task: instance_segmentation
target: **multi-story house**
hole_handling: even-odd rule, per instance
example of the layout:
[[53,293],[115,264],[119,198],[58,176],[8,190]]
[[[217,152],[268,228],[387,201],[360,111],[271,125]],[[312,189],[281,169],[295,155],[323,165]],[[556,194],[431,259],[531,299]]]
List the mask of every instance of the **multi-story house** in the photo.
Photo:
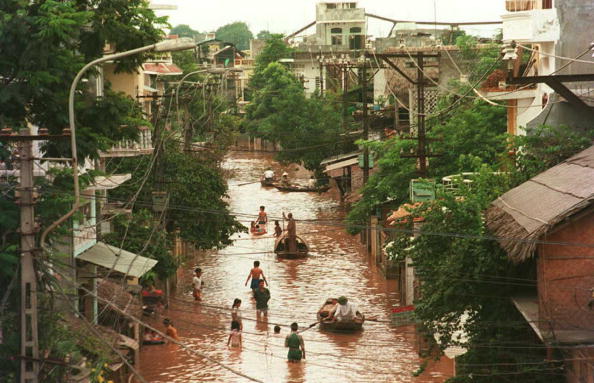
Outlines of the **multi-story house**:
[[340,69],[336,66],[325,64],[335,63],[342,59],[345,61],[358,59],[366,44],[367,34],[367,22],[364,8],[358,8],[356,2],[351,1],[347,2],[321,2],[316,5],[316,20],[311,26],[315,25],[315,34],[304,37],[302,43],[295,43],[294,61],[292,67],[296,75],[302,79],[306,93],[309,95],[322,89],[339,89],[343,81]]
[[[501,84],[502,92],[489,92],[488,96],[492,99],[507,102],[508,110],[508,131],[512,134],[526,134],[526,131],[540,125],[566,125],[571,127],[584,129],[592,126],[593,111],[591,107],[592,93],[594,89],[594,61],[588,51],[593,38],[591,26],[594,22],[594,2],[579,0],[505,0],[507,13],[502,16],[503,24],[503,39],[505,43],[516,47],[516,62],[510,62],[511,78]],[[529,55],[528,64],[524,63]]]

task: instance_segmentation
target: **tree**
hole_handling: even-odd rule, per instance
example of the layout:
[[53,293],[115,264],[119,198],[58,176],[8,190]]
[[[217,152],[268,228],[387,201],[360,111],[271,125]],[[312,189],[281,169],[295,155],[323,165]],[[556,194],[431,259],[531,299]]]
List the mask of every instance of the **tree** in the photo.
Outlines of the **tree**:
[[[68,124],[68,95],[71,82],[78,71],[88,62],[102,56],[104,48],[108,42],[119,52],[158,42],[163,35],[160,27],[166,25],[165,18],[157,18],[144,0],[84,0],[72,1],[42,0],[36,1],[4,0],[0,5],[0,128],[20,129],[33,125],[48,129],[51,134],[60,134]],[[132,99],[106,89],[104,96],[98,99],[87,92],[90,82],[80,81],[76,99],[77,139],[80,160],[97,157],[98,151],[107,149],[119,140],[136,138],[136,125],[146,124]],[[19,360],[11,357],[18,354],[19,332],[17,316],[19,290],[6,287],[16,272],[18,262],[17,208],[14,204],[14,194],[9,190],[0,194],[0,270],[0,288],[7,303],[0,313],[3,334],[8,334],[0,351],[0,375],[11,381],[15,378]],[[39,294],[39,324],[40,346],[49,352],[47,359],[63,360],[72,356],[74,361],[80,361],[81,346],[72,339],[72,332],[65,331],[49,294]],[[40,184],[41,198],[37,206],[38,218],[42,230],[72,207],[72,179],[67,168]],[[45,257],[36,257],[40,291],[55,292],[55,287],[47,287],[55,279],[48,271]],[[149,55],[140,54],[117,61],[117,71],[134,71]],[[53,157],[71,157],[70,145],[49,143],[44,154]],[[40,381],[64,381],[65,368],[43,368]],[[97,362],[101,357],[97,351],[85,354]],[[52,253],[49,260],[55,267],[61,260]],[[87,77],[91,82],[97,73],[91,71]],[[80,176],[82,181],[91,174]]]
[[256,38],[260,40],[267,40],[271,38],[272,38],[273,34],[267,30],[263,30],[258,33]]
[[234,44],[238,49],[243,50],[249,49],[250,41],[253,37],[253,35],[248,26],[245,22],[233,22],[235,23],[228,24],[221,27],[216,30],[216,38],[224,42],[229,42]]
[[206,34],[193,29],[189,25],[185,24],[181,24],[172,28],[169,33],[172,35],[177,35],[181,37],[188,37],[192,38],[196,41],[204,40]]
[[284,42],[282,34],[272,34],[267,41],[262,51],[256,58],[255,64],[254,73],[250,79],[249,85],[250,89],[255,90],[261,88],[264,84],[265,79],[263,73],[270,63],[276,62],[283,58],[288,58],[292,56],[293,50]]
[[[279,142],[282,148],[277,155],[277,159],[283,162],[294,162],[301,163],[308,169],[314,171],[321,175],[320,163],[324,158],[340,153],[349,148],[349,142],[342,139],[340,135],[343,131],[341,121],[341,113],[338,109],[339,103],[331,95],[325,98],[315,95],[308,99],[305,95],[302,84],[286,67],[279,63],[271,62],[261,74],[263,81],[261,88],[255,92],[254,101],[247,107],[247,118],[251,133],[274,142]],[[315,136],[315,142],[311,141]]]
[[[26,2],[18,0],[6,0],[0,6],[0,49],[3,53],[0,59],[0,126],[18,129],[30,123],[47,129],[54,134],[59,134],[68,123],[67,102],[70,84],[75,75],[85,63],[103,55],[103,49],[108,42],[118,50],[122,51],[157,42],[163,35],[159,27],[165,24],[165,19],[156,17],[143,0],[123,1],[119,0],[83,1],[63,1],[47,0],[36,2]],[[130,123],[125,112],[134,110],[121,94],[107,92],[101,100],[89,95],[76,97],[77,124],[79,128],[77,139],[81,146],[80,157],[93,157],[97,150],[104,149],[113,142],[130,137],[131,129],[112,128]],[[139,54],[117,61],[119,71],[135,70],[146,58],[148,54]],[[56,157],[69,157],[69,146],[50,145],[46,154]],[[103,119],[99,121],[91,116],[93,112],[86,112],[89,108],[101,110]],[[110,129],[106,129],[99,124],[110,120]],[[84,89],[87,85],[82,81],[79,88]]]

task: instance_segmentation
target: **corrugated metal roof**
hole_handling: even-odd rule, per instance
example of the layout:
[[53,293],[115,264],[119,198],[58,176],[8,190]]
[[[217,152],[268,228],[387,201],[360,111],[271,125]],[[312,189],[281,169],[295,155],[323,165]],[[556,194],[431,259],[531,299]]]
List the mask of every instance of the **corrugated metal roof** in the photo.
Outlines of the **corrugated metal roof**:
[[98,176],[94,178],[94,183],[88,187],[88,189],[103,190],[110,190],[115,188],[119,186],[131,178],[131,174],[115,174],[107,176]]
[[179,75],[183,74],[183,70],[178,67],[178,66],[174,64],[164,63],[144,63],[142,65],[144,74],[166,75]]
[[356,164],[358,164],[358,156],[354,158],[348,159],[344,161],[334,163],[329,165],[325,167],[325,172],[328,172],[337,169],[342,168]]
[[345,154],[335,156],[324,159],[320,164],[322,165],[326,165],[343,160],[354,157],[358,157],[358,156],[363,153],[360,151],[356,151],[358,152],[353,152]]
[[531,256],[535,247],[534,241],[541,237],[560,221],[585,208],[594,202],[594,146],[585,150],[510,190],[493,202],[486,215],[488,227],[499,240],[501,245],[512,259],[516,261],[522,261]]
[[100,242],[98,242],[87,250],[77,256],[76,258],[109,269],[113,268],[116,271],[131,277],[140,277],[154,267],[157,262],[156,260],[140,256],[131,252]]

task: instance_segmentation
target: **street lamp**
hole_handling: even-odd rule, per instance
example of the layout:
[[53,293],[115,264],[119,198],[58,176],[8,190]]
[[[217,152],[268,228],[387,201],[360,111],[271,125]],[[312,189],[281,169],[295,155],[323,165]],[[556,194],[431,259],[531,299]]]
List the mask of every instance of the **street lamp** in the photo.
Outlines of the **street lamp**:
[[126,51],[104,56],[97,59],[85,65],[76,75],[71,84],[68,103],[69,124],[71,139],[72,165],[73,171],[74,193],[74,203],[72,209],[67,213],[51,224],[42,234],[40,242],[41,246],[43,247],[48,234],[76,212],[80,206],[80,194],[78,178],[78,162],[76,142],[76,134],[74,104],[74,96],[78,83],[86,71],[93,66],[109,61],[148,51],[163,52],[170,52],[191,49],[196,47],[196,44],[192,38],[181,38],[166,40],[153,44]]

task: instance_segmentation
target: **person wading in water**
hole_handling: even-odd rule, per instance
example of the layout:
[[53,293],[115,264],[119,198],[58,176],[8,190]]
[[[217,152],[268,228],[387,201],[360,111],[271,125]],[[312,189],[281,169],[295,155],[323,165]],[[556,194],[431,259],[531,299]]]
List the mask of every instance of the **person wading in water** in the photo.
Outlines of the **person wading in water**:
[[285,347],[288,347],[289,349],[287,357],[289,362],[298,362],[302,359],[305,359],[305,351],[303,337],[297,333],[298,328],[298,324],[295,322],[291,324],[291,334],[288,335],[285,340]]
[[265,285],[269,285],[264,275],[262,269],[258,266],[260,266],[260,262],[255,260],[253,264],[255,266],[251,269],[249,274],[246,280],[245,285],[246,286],[251,277],[251,279],[252,279],[250,287],[252,290],[256,290],[258,287],[261,280],[267,284]]

